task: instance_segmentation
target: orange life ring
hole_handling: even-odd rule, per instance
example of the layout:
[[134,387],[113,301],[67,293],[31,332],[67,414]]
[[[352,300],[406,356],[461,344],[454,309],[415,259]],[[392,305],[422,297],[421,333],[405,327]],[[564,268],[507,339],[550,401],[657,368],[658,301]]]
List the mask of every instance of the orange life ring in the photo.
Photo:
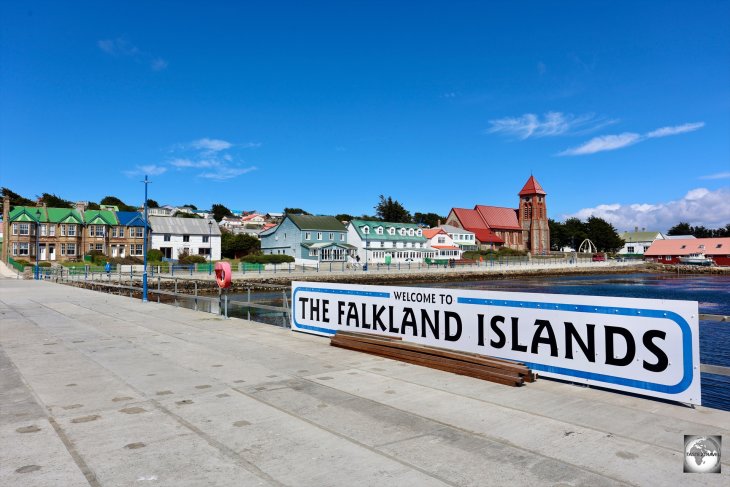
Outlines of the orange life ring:
[[224,261],[222,262],[217,262],[214,269],[218,286],[223,289],[228,289],[231,285],[231,267],[229,262]]

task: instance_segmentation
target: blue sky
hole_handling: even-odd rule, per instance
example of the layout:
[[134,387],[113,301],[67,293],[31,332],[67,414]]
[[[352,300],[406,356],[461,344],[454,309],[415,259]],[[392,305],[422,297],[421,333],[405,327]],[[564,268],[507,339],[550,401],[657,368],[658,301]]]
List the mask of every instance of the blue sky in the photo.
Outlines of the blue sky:
[[71,200],[98,200],[111,193],[130,203],[142,203],[144,174],[151,176],[150,197],[163,204],[193,203],[202,208],[220,202],[232,208],[274,211],[296,206],[320,214],[371,214],[380,194],[391,195],[412,211],[447,213],[451,207],[472,207],[476,204],[517,207],[517,193],[532,172],[547,192],[550,217],[601,215],[621,230],[637,225],[662,231],[680,220],[718,228],[730,220],[730,2],[130,2],[27,2],[3,2],[0,14],[0,184],[29,197],[48,191]]

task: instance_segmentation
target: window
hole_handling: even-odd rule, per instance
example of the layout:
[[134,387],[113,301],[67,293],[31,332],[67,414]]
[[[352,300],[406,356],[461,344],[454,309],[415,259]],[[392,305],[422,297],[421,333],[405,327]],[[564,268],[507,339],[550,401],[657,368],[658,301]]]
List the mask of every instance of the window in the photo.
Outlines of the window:
[[209,237],[208,235],[204,235],[202,238],[202,242],[204,243],[208,243],[209,241]]
[[345,235],[346,234],[342,233],[338,236],[340,237],[340,241],[344,241],[345,239]]
[[117,227],[112,227],[112,237],[115,238],[117,237]]
[[384,228],[382,227],[378,227],[376,228],[376,232],[378,235],[382,235],[384,232]]
[[318,232],[317,235],[317,240],[322,240],[322,232]]
[[119,227],[119,229],[118,234],[120,238],[123,238],[125,233],[124,227]]
[[53,236],[52,237],[56,235],[56,226],[54,225],[49,225],[49,236]]
[[628,246],[627,248],[627,252],[630,253],[634,253],[634,247],[632,246]]
[[105,234],[105,227],[102,225],[95,225],[95,231],[94,235],[97,237],[103,237]]
[[138,238],[143,238],[144,234],[144,228],[142,227],[135,227],[135,236]]
[[210,255],[210,251],[211,249],[207,247],[203,247],[198,249],[198,255],[203,255],[205,256]]
[[416,231],[416,235],[420,237],[422,236],[422,231],[423,230],[419,229]]
[[67,235],[70,236],[76,236],[76,225],[70,224],[69,224],[67,228],[68,232]]
[[683,245],[679,248],[684,249],[686,248],[686,245]]
[[438,243],[441,244],[445,244],[446,240],[444,236],[439,236],[437,239]]
[[14,242],[13,245],[13,255],[21,255],[25,256],[29,255],[29,243],[27,242]]
[[307,240],[311,240],[311,232],[305,232],[305,234],[304,239]]
[[365,225],[362,229],[363,234],[367,234],[366,235],[370,233],[370,228],[366,226]]
[[406,230],[404,228],[400,228],[399,231],[400,236],[405,236],[406,234]]
[[40,224],[40,236],[46,236],[47,234],[47,228],[46,224],[42,224],[41,226]]
[[705,249],[705,245],[704,244],[700,244],[699,247],[700,250],[704,250]]
[[61,243],[61,255],[66,255],[66,245],[65,243]]
[[95,250],[98,251],[103,252],[103,244],[99,243],[97,243],[95,247]]
[[396,229],[392,227],[388,229],[388,234],[391,235],[395,235]]
[[[27,223],[20,223],[19,226],[19,235],[26,235],[26,236],[30,234],[30,225]],[[18,254],[21,255],[28,255],[26,254]]]
[[412,236],[411,237],[415,235],[415,233],[414,229],[408,229],[408,236]]
[[309,249],[309,256],[312,257],[317,257],[318,255],[318,249]]
[[141,244],[132,244],[134,245],[130,245],[131,256],[132,255],[139,256],[143,255],[143,245]]
[[67,243],[66,246],[66,255],[74,256],[77,255],[76,246],[76,244],[72,243]]
[[334,233],[330,232],[329,235],[329,240],[332,241],[334,240]]
[[720,244],[717,244],[715,248],[718,249],[722,247],[722,243],[718,243]]
[[183,242],[189,242],[190,240],[190,236],[188,235],[183,235]]
[[170,234],[164,234],[163,239],[164,242],[170,242],[171,240],[171,238]]

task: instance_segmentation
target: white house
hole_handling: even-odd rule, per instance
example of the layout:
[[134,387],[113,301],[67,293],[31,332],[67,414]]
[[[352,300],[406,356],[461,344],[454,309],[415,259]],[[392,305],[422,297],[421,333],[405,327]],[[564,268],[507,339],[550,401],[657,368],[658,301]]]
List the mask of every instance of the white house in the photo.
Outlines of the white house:
[[445,231],[452,240],[454,245],[460,247],[463,251],[478,250],[478,245],[476,241],[475,233],[469,231],[465,229],[449,225],[441,225],[434,228],[439,228]]
[[357,254],[361,262],[385,264],[410,263],[423,262],[425,258],[433,258],[434,250],[427,248],[427,240],[423,234],[423,230],[416,224],[358,220],[354,219],[347,224],[348,234],[348,243],[357,247]]
[[152,230],[151,237],[151,248],[161,250],[164,258],[176,260],[181,253],[186,252],[190,255],[202,255],[207,257],[212,256],[213,261],[221,259],[221,231],[216,221],[212,219],[184,218],[151,216],[149,219]]
[[428,240],[427,247],[434,251],[433,259],[451,259],[460,260],[462,256],[463,250],[455,244],[452,238],[444,229],[436,227],[437,228],[427,229],[423,230],[423,234]]
[[636,229],[632,232],[625,232],[620,236],[624,241],[624,245],[618,252],[619,255],[643,255],[649,248],[655,240],[661,240],[665,239],[661,232],[653,231],[639,231]]
[[245,228],[262,228],[266,222],[266,220],[264,216],[260,214],[252,213],[254,214],[249,214],[242,217],[241,216],[241,220],[245,226]]
[[219,225],[219,226],[228,230],[234,233],[239,233],[236,231],[243,227],[243,223],[240,217],[223,217]]

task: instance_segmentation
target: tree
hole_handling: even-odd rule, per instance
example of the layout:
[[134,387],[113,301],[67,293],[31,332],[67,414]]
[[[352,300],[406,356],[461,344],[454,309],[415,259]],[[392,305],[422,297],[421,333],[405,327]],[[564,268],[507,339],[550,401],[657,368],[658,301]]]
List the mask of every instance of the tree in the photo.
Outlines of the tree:
[[234,234],[226,230],[223,230],[221,236],[221,252],[223,257],[239,259],[243,256],[258,252],[260,249],[260,240],[253,236],[246,234]]
[[21,206],[31,206],[36,203],[31,200],[26,198],[10,190],[9,188],[3,187],[2,192],[3,196],[8,196],[10,200],[10,207]]
[[335,217],[337,220],[342,222],[345,221],[349,222],[350,221],[355,218],[351,215],[347,214],[337,214],[339,215],[335,215]]
[[173,217],[182,218],[203,218],[197,214],[180,211],[176,211],[173,215]]
[[584,239],[588,238],[587,230],[585,225],[579,218],[568,218],[563,224],[563,228],[565,233],[566,243],[569,242],[572,248],[577,251]]
[[47,207],[56,208],[73,208],[74,206],[72,202],[61,198],[54,194],[42,193],[40,200],[43,203],[45,203]]
[[373,207],[376,211],[377,216],[384,221],[388,222],[403,223],[411,223],[412,221],[411,215],[400,202],[389,197],[385,198],[384,195],[380,195],[380,200],[377,206]]
[[185,207],[189,208],[193,210],[198,210],[198,209],[195,205],[191,204],[187,204],[182,206]]
[[567,234],[565,226],[561,223],[550,218],[548,221],[550,236],[550,246],[551,250],[558,251],[567,246],[571,245],[571,236]]
[[425,213],[415,212],[413,215],[413,221],[414,223],[426,225],[430,227],[435,227],[439,226],[439,222],[445,220],[445,218],[434,213]]
[[218,223],[225,217],[230,217],[234,216],[232,212],[225,205],[218,203],[212,205],[211,210],[212,215],[213,213],[213,217]]
[[310,215],[310,213],[300,208],[284,208],[283,212],[284,214],[288,214],[297,215],[295,214],[304,215]]
[[98,210],[100,209],[100,205],[98,203],[92,202],[88,202],[87,209],[90,210]]
[[133,206],[127,205],[120,199],[114,196],[106,196],[100,201],[100,205],[116,206],[121,211],[137,211],[137,208]]
[[599,251],[616,252],[624,245],[624,240],[618,234],[615,228],[607,221],[598,217],[592,216],[586,221],[586,226],[588,237],[595,245]]
[[685,222],[681,222],[671,228],[667,231],[667,235],[671,236],[678,235],[693,235],[693,230],[689,223]]
[[147,202],[148,209],[149,208],[159,208],[159,206],[158,202],[152,199],[148,199]]

